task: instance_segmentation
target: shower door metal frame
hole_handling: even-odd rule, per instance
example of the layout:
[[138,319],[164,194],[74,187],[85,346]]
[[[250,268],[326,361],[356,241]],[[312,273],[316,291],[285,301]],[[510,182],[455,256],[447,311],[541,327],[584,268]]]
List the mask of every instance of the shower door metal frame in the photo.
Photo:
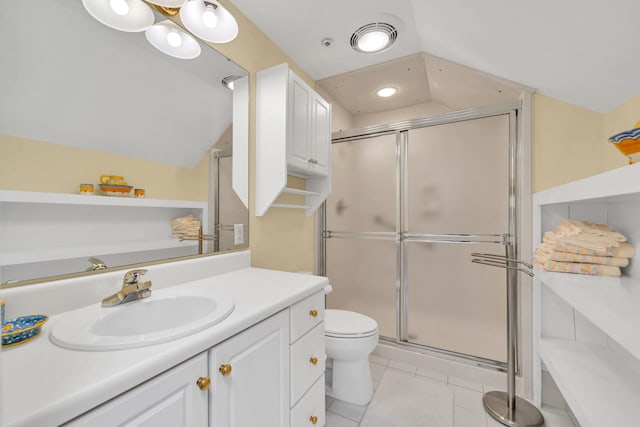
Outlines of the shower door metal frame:
[[[326,239],[335,238],[390,240],[396,241],[396,338],[380,337],[383,341],[429,353],[433,353],[446,359],[465,362],[503,371],[507,363],[481,357],[414,343],[408,342],[408,269],[406,251],[406,245],[411,242],[420,242],[458,244],[495,243],[505,245],[512,242],[517,258],[520,240],[518,234],[518,167],[520,151],[517,136],[517,115],[522,107],[520,101],[504,104],[472,108],[450,112],[435,116],[368,127],[342,132],[334,132],[332,136],[332,144],[366,139],[392,134],[396,134],[396,232],[351,232],[327,230],[326,217],[326,201],[319,211],[319,245],[318,258],[319,274],[326,275]],[[509,115],[509,157],[508,234],[438,234],[405,232],[405,227],[408,223],[408,198],[406,193],[408,176],[408,134],[410,130],[498,116]],[[517,373],[520,365],[518,332],[515,342]],[[516,316],[518,326],[516,330],[520,331],[519,312]]]

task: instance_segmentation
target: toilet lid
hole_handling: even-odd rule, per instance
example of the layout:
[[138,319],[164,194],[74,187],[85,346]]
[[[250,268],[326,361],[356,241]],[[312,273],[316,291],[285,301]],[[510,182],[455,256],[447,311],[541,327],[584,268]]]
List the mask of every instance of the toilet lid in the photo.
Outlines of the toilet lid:
[[357,336],[361,337],[375,334],[377,331],[377,322],[373,319],[362,314],[350,311],[327,309],[325,312],[325,327],[326,335],[336,337]]

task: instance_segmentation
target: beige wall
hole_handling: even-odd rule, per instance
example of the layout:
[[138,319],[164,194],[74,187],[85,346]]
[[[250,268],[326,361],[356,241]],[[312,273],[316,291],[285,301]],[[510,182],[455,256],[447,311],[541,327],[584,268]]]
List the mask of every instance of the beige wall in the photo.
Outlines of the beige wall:
[[599,113],[542,95],[536,93],[534,97],[533,120],[533,191],[539,191],[607,171],[627,164],[626,158],[607,140],[609,136],[621,131],[631,129],[640,118],[640,93],[606,114]]
[[129,185],[145,189],[147,198],[206,201],[208,193],[209,159],[206,154],[195,168],[187,168],[94,151],[31,140],[0,134],[0,189],[5,189],[62,193],[77,193],[79,183],[88,183],[97,185],[101,174],[123,175]]

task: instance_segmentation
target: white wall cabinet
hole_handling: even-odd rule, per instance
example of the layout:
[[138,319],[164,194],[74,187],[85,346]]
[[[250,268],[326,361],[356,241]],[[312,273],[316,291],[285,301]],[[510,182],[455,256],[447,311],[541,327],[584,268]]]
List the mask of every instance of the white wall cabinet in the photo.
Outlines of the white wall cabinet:
[[[637,254],[620,278],[587,276],[576,274],[546,272],[536,268],[534,299],[535,352],[534,357],[534,396],[538,404],[545,400],[541,376],[550,375],[579,423],[583,427],[635,425],[640,418],[640,346],[640,260]],[[544,232],[554,230],[563,218],[578,219],[607,224],[625,234],[638,253],[640,238],[640,164],[617,169],[535,194],[533,199],[534,241],[540,242]]]
[[206,427],[208,423],[208,392],[199,388],[196,382],[200,377],[207,377],[207,353],[203,353],[179,365],[66,424],[73,427],[97,427],[120,426],[124,425],[132,427]]
[[[306,209],[307,214],[312,214],[328,195],[330,190],[331,105],[327,102],[290,69],[286,63],[257,72],[257,104],[256,181],[256,214],[261,217],[271,207],[297,207]],[[282,192],[305,196],[305,203],[301,205],[285,205],[274,202]],[[306,190],[287,191],[286,184],[288,175],[298,176],[306,179]]]
[[212,381],[210,397],[210,427],[220,427],[273,426],[289,427],[289,346],[288,309],[233,337],[210,350],[209,355],[209,369]]

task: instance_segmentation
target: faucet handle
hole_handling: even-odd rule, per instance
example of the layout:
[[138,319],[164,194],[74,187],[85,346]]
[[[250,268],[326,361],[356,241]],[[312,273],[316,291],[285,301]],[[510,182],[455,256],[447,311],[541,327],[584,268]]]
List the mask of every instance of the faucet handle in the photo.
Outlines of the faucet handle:
[[132,270],[125,273],[123,280],[123,283],[128,284],[137,284],[141,276],[145,274],[148,270],[144,269],[135,269],[137,270]]

